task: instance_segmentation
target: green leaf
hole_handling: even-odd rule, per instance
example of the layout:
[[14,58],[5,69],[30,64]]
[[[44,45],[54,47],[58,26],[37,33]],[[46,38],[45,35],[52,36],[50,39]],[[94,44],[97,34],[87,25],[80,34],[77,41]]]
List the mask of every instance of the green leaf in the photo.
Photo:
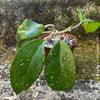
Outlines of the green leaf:
[[45,44],[44,40],[38,39],[40,40],[33,40],[29,42],[22,46],[22,47],[17,53],[11,65],[10,73],[10,77],[11,85],[16,94],[17,94],[24,90],[28,88],[33,84],[40,74],[43,67],[44,62],[45,58],[44,45]]
[[86,19],[85,13],[84,15],[80,9],[78,12],[79,16],[80,23],[81,22],[85,21],[83,20]]
[[17,31],[16,40],[17,38],[17,43],[24,41],[26,39],[32,39],[38,37],[40,35],[41,35],[45,28],[44,27],[42,24],[39,24],[29,19],[25,19],[22,24],[18,27]]
[[68,46],[63,42],[60,40],[59,40],[52,49],[51,49],[46,61],[45,70],[45,77],[48,84],[53,90],[62,91],[69,91],[72,87],[75,80],[76,71],[74,58],[72,52]]
[[100,26],[100,23],[98,22],[93,21],[95,20],[87,19],[85,15],[86,14],[82,14],[84,13],[80,10],[79,11],[79,18],[80,22],[84,22],[83,23],[82,25],[86,33],[92,33],[96,31]]
[[17,51],[26,43],[32,40],[33,39],[27,39],[19,43],[17,43]]
[[90,22],[95,20],[87,19],[84,13],[80,10],[78,11],[79,17],[80,22]]
[[98,22],[86,22],[81,25],[83,26],[86,33],[92,33],[96,31],[100,26],[100,23]]

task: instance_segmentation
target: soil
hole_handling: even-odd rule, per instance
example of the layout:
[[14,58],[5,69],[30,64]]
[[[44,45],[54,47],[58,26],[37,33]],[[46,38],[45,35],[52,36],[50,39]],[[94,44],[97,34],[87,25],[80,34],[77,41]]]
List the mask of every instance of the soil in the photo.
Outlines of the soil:
[[[69,47],[75,44],[76,42],[77,41],[70,36],[58,35],[58,39],[61,40],[66,43]],[[54,37],[51,38],[46,40],[45,47],[52,48],[55,44],[57,41]]]

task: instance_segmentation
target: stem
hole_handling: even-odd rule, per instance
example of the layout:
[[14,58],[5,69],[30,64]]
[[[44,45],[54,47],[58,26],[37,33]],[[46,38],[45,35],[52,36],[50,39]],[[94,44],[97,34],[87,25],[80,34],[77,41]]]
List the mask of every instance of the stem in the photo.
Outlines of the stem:
[[78,27],[85,22],[81,22],[79,23],[73,27],[71,28],[74,29]]
[[[52,27],[52,30],[54,30],[55,26],[54,24],[48,24],[44,26],[46,28],[44,29],[51,27]],[[48,31],[44,31],[43,34],[51,33],[53,31],[50,30]]]
[[67,29],[57,32],[59,33],[57,34],[67,32],[72,30],[73,29],[74,29],[78,27],[85,22],[81,22],[79,23],[73,27],[72,26],[67,28]]
[[[71,26],[64,30],[63,30],[56,33],[58,34],[70,31],[73,29],[77,28],[78,27],[85,22],[81,22],[79,23],[73,27]],[[54,25],[52,24],[47,24],[49,25],[45,25],[45,28],[50,27],[54,27]],[[51,33],[53,31],[45,31],[42,33],[46,34],[47,33]]]
[[51,34],[43,39],[45,40],[50,39],[50,38],[55,37],[57,41],[58,39],[58,37],[56,33],[59,31],[57,30],[51,31]]
[[67,29],[57,32],[58,34],[66,32],[71,31],[71,27],[68,27]]
[[50,34],[50,35],[44,38],[44,40],[47,40],[52,37],[52,34]]
[[44,31],[43,34],[47,34],[52,32],[51,31]]
[[53,27],[54,29],[55,25],[53,24],[48,24],[44,26],[45,28],[45,29],[49,27]]

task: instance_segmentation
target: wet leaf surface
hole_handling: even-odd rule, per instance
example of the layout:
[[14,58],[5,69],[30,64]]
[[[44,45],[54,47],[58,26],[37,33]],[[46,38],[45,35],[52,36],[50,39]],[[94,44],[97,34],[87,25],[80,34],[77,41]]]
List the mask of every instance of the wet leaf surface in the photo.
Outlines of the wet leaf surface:
[[38,39],[40,40],[33,40],[29,42],[22,46],[22,47],[17,53],[15,56],[13,61],[11,65],[10,74],[10,78],[11,84],[13,88],[13,89],[15,92],[17,94],[31,86],[33,84],[40,74],[43,66],[45,57],[44,48],[44,40]]
[[[96,70],[97,64],[97,56],[96,58],[97,54],[97,45],[96,40],[97,39],[93,40],[87,39],[89,40],[79,41],[78,40],[78,44],[76,48],[75,48],[73,53],[74,53],[75,60],[76,64],[76,72],[77,70],[76,77],[77,75],[76,79],[78,79],[76,80],[83,79],[86,81],[91,80],[89,79],[93,79],[95,82],[95,80],[100,81],[100,78],[96,76],[97,72],[97,68]],[[10,47],[2,54],[0,54],[1,55],[0,58],[0,62],[3,62],[7,64],[10,64],[13,59],[15,54],[16,54],[16,50],[15,47]]]
[[45,68],[45,77],[48,84],[53,90],[62,91],[69,91],[72,87],[75,80],[76,72],[75,62],[73,56],[73,54],[69,47],[65,43],[60,40],[60,42],[59,40],[51,50],[47,58]]

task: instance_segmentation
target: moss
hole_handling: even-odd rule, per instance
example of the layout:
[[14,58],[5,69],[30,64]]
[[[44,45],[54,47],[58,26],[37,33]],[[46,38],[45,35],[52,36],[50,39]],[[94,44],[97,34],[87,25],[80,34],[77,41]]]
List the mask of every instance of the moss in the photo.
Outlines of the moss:
[[98,5],[100,5],[100,0],[95,0],[95,3]]
[[96,40],[86,40],[88,41],[79,42],[78,45],[74,51],[75,61],[76,61],[77,75],[77,80],[80,79],[85,79],[83,80],[87,81],[91,79],[98,81],[98,77],[95,75],[98,74],[96,67],[97,65],[97,61],[96,57],[97,53],[96,48]]
[[90,11],[90,15],[94,15],[97,14],[97,10],[95,9],[94,9]]
[[95,8],[91,10],[90,10],[88,15],[90,19],[97,20],[98,20],[98,16],[97,18],[98,12],[96,8]]

